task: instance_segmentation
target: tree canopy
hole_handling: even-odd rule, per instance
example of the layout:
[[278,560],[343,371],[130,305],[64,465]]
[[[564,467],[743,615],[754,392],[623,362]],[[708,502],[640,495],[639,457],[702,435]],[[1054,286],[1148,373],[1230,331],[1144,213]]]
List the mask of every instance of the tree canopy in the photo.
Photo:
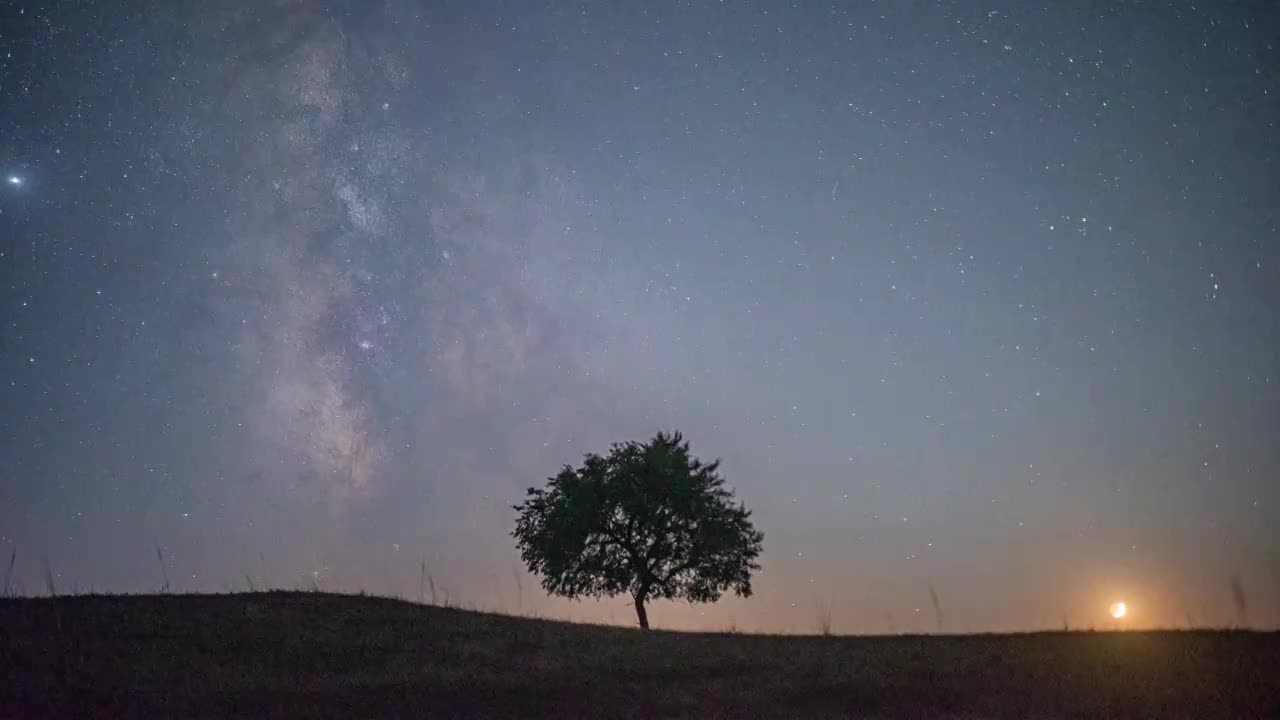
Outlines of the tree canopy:
[[527,568],[541,577],[541,584],[548,592],[566,597],[631,595],[641,628],[649,628],[645,602],[657,598],[713,603],[729,590],[743,597],[751,596],[751,572],[760,568],[756,561],[762,549],[763,534],[752,526],[750,511],[735,501],[718,471],[719,460],[705,464],[690,454],[690,446],[679,432],[660,432],[647,442],[614,443],[607,456],[588,454],[579,468],[567,465],[542,488],[529,488],[525,502],[513,507],[519,514],[513,534]]

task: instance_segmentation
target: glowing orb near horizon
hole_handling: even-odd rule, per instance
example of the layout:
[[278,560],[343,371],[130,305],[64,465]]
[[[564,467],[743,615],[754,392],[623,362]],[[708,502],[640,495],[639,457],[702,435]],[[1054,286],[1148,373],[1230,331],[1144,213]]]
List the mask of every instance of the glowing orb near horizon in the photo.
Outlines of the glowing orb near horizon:
[[1109,608],[1109,613],[1113,618],[1118,619],[1124,618],[1127,613],[1127,608],[1125,603],[1122,601],[1111,604]]

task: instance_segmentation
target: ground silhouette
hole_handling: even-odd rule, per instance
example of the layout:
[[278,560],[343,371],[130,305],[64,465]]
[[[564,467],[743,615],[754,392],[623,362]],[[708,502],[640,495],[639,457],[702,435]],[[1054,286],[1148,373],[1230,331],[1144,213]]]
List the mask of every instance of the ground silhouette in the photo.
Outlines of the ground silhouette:
[[0,600],[0,715],[7,717],[213,717],[712,718],[792,717],[945,718],[1259,718],[1280,716],[1280,634],[1242,631],[1088,632],[961,636],[812,637],[656,632],[563,623],[432,607],[389,599],[317,593],[274,592],[225,595],[98,596]]

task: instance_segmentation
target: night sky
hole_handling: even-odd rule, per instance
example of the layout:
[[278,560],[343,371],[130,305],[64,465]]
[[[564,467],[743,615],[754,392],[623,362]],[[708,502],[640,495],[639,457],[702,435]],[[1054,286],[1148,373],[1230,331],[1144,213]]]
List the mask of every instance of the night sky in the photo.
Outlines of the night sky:
[[657,627],[816,632],[816,608],[829,607],[835,632],[937,631],[936,593],[945,631],[1111,626],[1108,603],[1127,601],[1126,627],[1240,623],[1229,582],[1240,579],[1252,626],[1280,625],[1280,7],[1271,2],[496,2],[164,1],[0,4],[0,552],[18,552],[13,585],[43,594],[46,560],[61,591],[157,591],[161,548],[174,591],[241,591],[248,584],[418,596],[421,562],[452,603],[630,625],[630,598],[575,603],[547,597],[521,572],[510,531],[523,490],[610,443],[676,428],[721,469],[766,536],[755,598],[701,606],[659,603],[649,611]]

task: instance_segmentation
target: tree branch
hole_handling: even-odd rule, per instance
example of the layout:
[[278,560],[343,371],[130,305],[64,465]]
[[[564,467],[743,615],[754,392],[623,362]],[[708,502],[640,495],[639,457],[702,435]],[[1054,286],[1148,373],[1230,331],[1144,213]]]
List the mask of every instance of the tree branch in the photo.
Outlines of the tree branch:
[[692,559],[673,568],[660,580],[660,584],[666,585],[670,580],[681,572],[691,569],[697,565],[697,561]]

